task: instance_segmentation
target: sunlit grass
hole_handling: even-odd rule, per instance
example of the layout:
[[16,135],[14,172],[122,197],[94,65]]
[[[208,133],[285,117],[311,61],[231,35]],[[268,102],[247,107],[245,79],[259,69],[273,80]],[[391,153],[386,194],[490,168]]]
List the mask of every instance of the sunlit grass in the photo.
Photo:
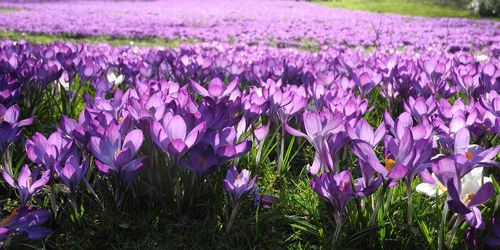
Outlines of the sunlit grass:
[[353,10],[358,10],[381,13],[390,13],[417,16],[442,17],[469,17],[467,10],[450,7],[440,6],[429,2],[406,0],[334,0],[332,1],[325,1],[317,2],[323,5],[331,7]]
[[9,12],[18,11],[18,9],[14,8],[0,7],[0,13]]
[[15,41],[24,40],[31,43],[35,43],[48,44],[57,41],[65,41],[77,43],[83,43],[94,44],[107,43],[112,46],[119,46],[132,45],[140,47],[157,47],[159,46],[169,48],[177,47],[184,43],[190,44],[198,42],[197,40],[184,40],[176,39],[170,40],[162,38],[154,38],[150,37],[144,38],[130,38],[106,36],[84,36],[72,34],[49,34],[33,33],[19,32],[0,30],[0,40],[11,40]]

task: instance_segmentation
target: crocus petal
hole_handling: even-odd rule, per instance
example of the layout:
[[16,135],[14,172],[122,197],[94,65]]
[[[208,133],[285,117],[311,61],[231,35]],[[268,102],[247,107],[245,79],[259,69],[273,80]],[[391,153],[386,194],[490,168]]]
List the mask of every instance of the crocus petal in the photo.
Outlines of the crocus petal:
[[460,199],[460,196],[456,187],[453,179],[449,179],[447,185],[447,191],[448,189],[450,199],[447,202],[449,207],[451,211],[464,215],[472,211],[464,205]]
[[237,78],[235,78],[232,82],[227,85],[225,90],[222,95],[223,96],[227,96],[234,91],[237,86],[239,82],[239,79]]
[[485,226],[483,222],[482,217],[480,210],[476,207],[472,207],[471,210],[471,212],[465,215],[465,219],[470,227],[481,230],[485,228]]
[[3,168],[2,173],[4,179],[11,187],[16,188],[17,188],[17,186],[15,182],[11,176],[9,175],[5,169],[4,170]]
[[[260,141],[264,140],[267,136],[269,132],[270,126],[270,124],[266,124],[268,125],[264,125],[260,126],[254,130],[254,134],[257,140]],[[294,130],[296,129],[291,128]],[[286,126],[286,124],[284,125]],[[286,127],[284,128],[286,129]]]
[[379,125],[379,126],[376,130],[374,134],[373,143],[373,145],[377,145],[383,138],[387,131],[386,128],[383,123]]
[[211,97],[221,97],[224,91],[224,87],[225,87],[224,83],[218,78],[215,78],[209,83],[208,88],[208,92]]
[[144,138],[143,133],[141,130],[136,129],[128,133],[124,140],[124,144],[123,148],[129,148],[132,155],[132,158],[137,153],[141,146]]
[[135,160],[134,160],[129,163],[122,168],[120,172],[120,178],[125,184],[129,184],[130,183],[136,178],[138,174],[140,169],[144,166],[142,162],[144,158],[140,158]]
[[477,192],[474,197],[470,202],[468,205],[469,207],[476,206],[477,206],[486,202],[495,194],[495,191],[492,183],[490,182],[486,183],[477,191]]
[[110,166],[105,164],[97,160],[95,160],[95,165],[98,170],[104,174],[108,174],[112,171],[110,170],[114,170],[115,169]]
[[191,81],[191,84],[190,84],[193,89],[199,94],[205,97],[209,96],[209,94],[207,90],[197,83],[193,81]]
[[8,238],[8,237],[10,233],[10,229],[6,227],[0,227],[0,241],[2,241]]
[[430,197],[435,197],[436,195],[437,190],[437,186],[433,184],[423,183],[421,183],[416,186],[416,190],[419,194],[420,193],[424,194]]
[[182,153],[187,149],[187,145],[185,143],[182,139],[176,139],[172,140],[168,147],[169,151],[177,155]]
[[309,137],[313,137],[322,130],[322,127],[321,120],[318,114],[314,113],[306,113],[304,116],[304,124],[306,132]]
[[400,179],[404,177],[407,173],[408,172],[408,168],[405,166],[401,164],[397,164],[391,171],[388,175],[389,178],[394,179]]
[[310,166],[309,171],[312,175],[315,175],[320,171],[321,167],[321,163],[319,154],[316,151],[315,156],[313,162],[314,163]]
[[123,166],[132,160],[133,156],[134,156],[131,148],[124,148],[124,149],[117,151],[114,155],[112,166],[116,168],[119,168]]
[[51,172],[50,170],[46,170],[42,175],[37,181],[33,182],[30,188],[31,193],[32,192],[36,192],[36,190],[47,184],[49,182],[51,174]]
[[454,149],[454,153],[457,154],[461,154],[465,153],[466,150],[469,145],[470,138],[470,134],[468,129],[464,127],[457,132],[455,136]]
[[187,127],[186,128],[186,124],[184,120],[181,116],[177,115],[175,115],[168,123],[168,124],[165,129],[168,136],[171,140],[176,139],[178,139],[185,140]]
[[27,126],[31,125],[34,121],[34,117],[32,117],[19,121],[17,125],[20,127]]
[[24,165],[18,177],[18,185],[22,186],[27,187],[30,185],[30,178],[32,177],[31,174],[32,174],[28,166],[29,165]]
[[40,226],[37,226],[33,227],[29,227],[25,232],[27,237],[32,240],[40,240],[47,236],[48,234],[52,232],[52,230],[51,229]]
[[285,123],[284,125],[287,132],[292,135],[295,136],[308,138],[306,139],[310,140],[310,138],[304,133],[303,133],[296,129],[292,127]]
[[235,146],[236,153],[236,157],[240,157],[242,155],[247,153],[251,149],[252,143],[251,141],[243,141]]
[[185,139],[185,143],[189,148],[191,147],[198,142],[199,138],[200,140],[207,128],[206,126],[206,122],[204,121],[191,130],[189,134],[187,135]]
[[107,145],[104,144],[104,140],[98,137],[92,136],[90,139],[90,150],[95,157],[101,161],[108,165],[111,165],[113,160],[112,156],[113,156],[115,152]]

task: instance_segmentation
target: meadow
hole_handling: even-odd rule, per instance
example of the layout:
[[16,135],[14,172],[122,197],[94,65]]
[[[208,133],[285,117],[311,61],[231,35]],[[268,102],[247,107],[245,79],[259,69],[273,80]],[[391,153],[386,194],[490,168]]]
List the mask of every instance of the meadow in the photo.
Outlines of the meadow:
[[0,246],[10,249],[340,249],[500,249],[500,136],[500,26],[497,20],[464,18],[466,13],[453,9],[428,5],[432,18],[385,6],[351,5],[355,1],[316,3],[293,1],[166,0],[156,1],[39,1],[20,0],[0,2]]

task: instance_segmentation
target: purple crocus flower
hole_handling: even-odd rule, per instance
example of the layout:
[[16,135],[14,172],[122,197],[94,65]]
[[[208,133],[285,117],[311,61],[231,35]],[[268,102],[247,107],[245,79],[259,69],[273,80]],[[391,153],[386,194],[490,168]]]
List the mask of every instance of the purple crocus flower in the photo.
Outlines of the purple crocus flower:
[[495,193],[494,189],[493,184],[489,182],[482,185],[479,189],[475,190],[462,190],[461,185],[456,183],[455,179],[450,179],[447,184],[447,189],[449,193],[449,199],[447,202],[450,209],[452,211],[459,214],[464,215],[466,220],[470,227],[478,229],[484,229],[484,225],[482,219],[481,212],[478,207],[480,205],[488,201]]
[[[302,86],[298,88],[290,88],[285,91],[287,92],[282,93],[278,90],[271,98],[276,99],[279,94],[283,95],[281,103],[276,103],[275,106],[279,105],[279,109],[277,111],[278,116],[282,123],[287,123],[290,118],[291,117],[299,112],[306,107],[308,101],[305,90]],[[283,132],[284,134],[284,129]]]
[[375,131],[365,119],[361,118],[356,122],[354,126],[346,125],[346,131],[349,136],[352,140],[359,140],[364,141],[368,143],[374,147],[383,139],[387,131],[385,126],[382,122],[379,126]]
[[[354,128],[349,125],[346,126],[347,133],[355,145],[359,141],[365,142],[369,144],[373,147],[376,147],[383,138],[386,132],[385,124],[380,124],[378,128],[374,131],[372,127],[368,123],[364,118],[359,119],[354,126]],[[362,176],[362,177],[355,180],[354,185],[358,196],[367,196],[375,192],[380,185],[383,181],[383,178],[380,177],[374,178],[375,171],[368,162],[359,159],[359,164]]]
[[[359,160],[365,162],[378,173],[382,174],[383,177],[389,179],[401,179],[408,173],[408,169],[407,165],[411,162],[413,154],[412,153],[412,145],[413,141],[409,132],[408,135],[404,137],[403,142],[398,145],[395,145],[395,147],[391,147],[390,154],[387,154],[385,160],[385,165],[382,165],[379,161],[373,148],[370,144],[363,141],[360,141],[352,145],[352,152],[357,156]],[[393,153],[396,155],[391,154]]]
[[252,88],[248,94],[243,96],[242,104],[243,106],[243,111],[245,118],[252,122],[256,120],[269,109],[269,101],[263,96],[263,92],[261,88]]
[[236,129],[232,127],[229,127],[214,133],[208,137],[207,141],[212,147],[216,153],[221,159],[221,161],[224,161],[242,156],[246,153],[251,149],[252,143],[246,140],[238,143],[237,133]]
[[65,116],[63,116],[60,125],[61,123],[61,129],[63,133],[67,136],[75,138],[77,141],[83,145],[87,145],[90,138],[89,132],[85,130],[82,125],[81,125],[76,121]]
[[410,96],[407,101],[407,102],[404,103],[404,107],[405,111],[411,113],[411,115],[418,121],[420,122],[424,119],[422,118],[430,115],[435,111],[437,107],[435,99],[432,96],[426,99],[421,96],[414,98]]
[[120,125],[112,123],[106,128],[103,137],[93,136],[90,139],[90,150],[97,160],[95,162],[99,171],[105,174],[113,173],[117,175],[117,177],[126,184],[129,184],[137,175],[139,170],[142,166],[142,158],[134,159],[143,143],[143,135],[142,131],[137,129],[131,131],[126,135],[120,131]]
[[490,181],[483,184],[474,179],[466,180],[462,184],[462,178],[466,173],[462,170],[464,166],[457,161],[456,157],[447,157],[438,160],[438,162],[434,164],[433,171],[440,182],[445,184],[449,195],[447,203],[450,210],[465,217],[465,219],[471,228],[478,229],[484,229],[481,213],[478,206],[488,201],[495,193],[493,185]]
[[455,136],[454,147],[454,156],[459,163],[464,166],[459,170],[462,172],[458,173],[462,176],[471,171],[473,168],[481,166],[487,166],[500,167],[499,163],[493,160],[496,157],[500,150],[500,146],[493,147],[488,149],[484,149],[483,147],[474,144],[470,145],[469,143],[470,139],[470,131],[466,128],[462,128],[457,132]]
[[494,114],[495,116],[500,117],[500,95],[497,91],[493,90],[489,92],[488,92],[481,96],[480,101],[481,105],[487,110]]
[[29,169],[28,165],[24,165],[17,179],[18,180],[14,180],[11,175],[8,174],[6,170],[2,170],[2,174],[4,179],[9,185],[18,190],[20,197],[20,203],[24,206],[32,196],[40,190],[50,179],[51,170],[46,170],[39,178],[40,168],[36,168],[33,172]]
[[215,169],[221,164],[221,160],[211,146],[207,144],[199,144],[194,147],[190,149],[184,158],[181,162],[182,166],[196,174],[198,176],[204,176],[210,173]]
[[477,91],[475,91],[479,86],[479,75],[477,69],[478,63],[468,63],[460,65],[451,68],[452,78],[457,87],[472,101],[473,94]]
[[25,145],[25,150],[28,157],[31,161],[40,165],[47,169],[52,169],[60,164],[64,163],[69,155],[73,152],[75,145],[72,139],[64,136],[60,130],[58,130],[50,135],[48,139],[44,136],[38,132],[31,138],[33,139],[27,141]]
[[0,104],[5,105],[10,105],[14,103],[18,97],[21,91],[20,90],[21,85],[19,81],[17,79],[13,79],[8,76],[10,75],[2,75],[4,76],[0,76]]
[[311,174],[316,174],[325,166],[325,171],[334,171],[334,163],[330,151],[330,147],[328,144],[329,139],[333,134],[343,130],[342,121],[343,117],[341,113],[334,113],[336,114],[327,113],[322,117],[320,113],[314,112],[303,112],[303,120],[306,134],[303,133],[285,124],[285,128],[289,134],[306,138],[316,150],[314,162],[310,169]]
[[233,204],[236,204],[244,194],[250,192],[254,188],[256,181],[256,176],[252,180],[250,175],[250,171],[243,169],[240,173],[233,164],[232,166],[228,168],[224,182],[224,187],[227,192],[231,195],[231,200]]
[[26,235],[29,239],[36,240],[40,240],[53,231],[43,226],[42,225],[52,218],[52,214],[47,210],[34,210],[31,206],[25,207],[23,206],[16,210],[13,210],[12,213],[0,221],[0,241],[3,241],[8,238],[11,233],[18,233]]
[[200,95],[204,97],[208,97],[212,98],[215,102],[219,102],[221,100],[225,97],[228,97],[236,88],[239,82],[238,78],[236,78],[230,83],[226,86],[219,78],[213,78],[208,85],[208,90],[203,87],[197,83],[193,81],[191,81],[191,87]]
[[166,113],[162,120],[158,121],[154,119],[150,119],[150,136],[155,144],[163,151],[168,154],[173,158],[177,160],[200,140],[206,130],[206,122],[199,122],[196,126],[192,127],[188,124],[184,118],[179,115],[174,115],[171,113]]
[[426,59],[419,60],[419,65],[422,71],[420,77],[421,79],[413,86],[416,91],[426,97],[439,93],[442,97],[447,98],[453,95],[455,91],[453,86],[451,89],[446,80],[447,79],[450,66],[450,63],[444,59],[434,57]]
[[0,103],[0,153],[11,143],[17,139],[18,139],[22,132],[21,127],[26,126],[32,124],[34,119],[33,117],[19,121],[20,114],[20,110],[17,105],[13,105],[7,108]]
[[76,193],[77,188],[85,176],[89,168],[90,164],[89,158],[85,160],[80,164],[79,158],[72,154],[67,160],[63,168],[58,166],[54,168],[57,173],[59,178],[70,190],[72,194]]
[[353,78],[356,85],[360,92],[361,96],[365,96],[373,89],[379,85],[382,80],[382,75],[378,73],[367,68],[368,69],[365,69],[361,70],[359,76],[357,74],[353,74]]
[[340,215],[345,212],[345,206],[349,200],[355,198],[351,183],[351,175],[348,169],[339,173],[324,173],[319,176],[313,176],[313,179],[311,181],[311,185],[314,191],[322,198],[333,208],[334,212]]
[[204,98],[199,105],[198,110],[203,120],[206,124],[207,130],[219,130],[236,125],[241,119],[242,115],[240,114],[241,108],[241,98],[237,98],[233,100],[230,99],[226,101],[217,103],[210,98]]

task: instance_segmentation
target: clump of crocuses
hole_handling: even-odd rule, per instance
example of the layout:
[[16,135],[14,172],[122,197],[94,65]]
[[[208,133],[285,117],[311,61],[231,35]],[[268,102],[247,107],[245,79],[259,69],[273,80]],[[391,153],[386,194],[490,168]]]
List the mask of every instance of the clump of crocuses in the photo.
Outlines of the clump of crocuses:
[[350,171],[346,170],[339,173],[324,173],[319,176],[314,176],[311,181],[311,185],[314,191],[322,198],[327,202],[329,207],[333,214],[336,225],[336,230],[334,236],[334,241],[338,240],[343,222],[343,217],[345,213],[345,206],[351,199],[355,198],[355,194],[352,187],[351,180],[351,176]]
[[256,177],[251,178],[251,174],[249,170],[244,169],[239,173],[234,165],[228,168],[224,182],[224,188],[230,195],[230,201],[231,212],[227,222],[225,230],[227,234],[231,229],[233,223],[236,216],[238,204],[244,195],[249,193],[254,187],[256,182]]
[[115,191],[115,200],[118,206],[120,207],[123,201],[125,192],[138,174],[139,169],[143,167],[142,158],[135,158],[135,157],[142,145],[144,139],[142,131],[137,129],[127,133],[121,129],[121,125],[112,122],[108,126],[102,136],[92,136],[90,139],[90,150],[95,157],[95,165],[100,172],[106,175],[112,174],[120,182]]
[[13,234],[16,233],[26,235],[29,239],[36,240],[40,240],[53,231],[48,228],[41,226],[51,219],[52,215],[48,210],[37,210],[30,206],[24,206],[13,210],[10,215],[7,216],[0,221],[0,248],[6,240]]
[[43,186],[50,180],[50,175],[51,171],[49,170],[44,171],[40,178],[39,175],[42,169],[38,167],[32,171],[31,171],[28,165],[24,165],[16,181],[9,175],[5,169],[1,171],[4,179],[9,185],[18,190],[20,197],[20,202],[22,206],[26,205],[33,195],[40,191]]

